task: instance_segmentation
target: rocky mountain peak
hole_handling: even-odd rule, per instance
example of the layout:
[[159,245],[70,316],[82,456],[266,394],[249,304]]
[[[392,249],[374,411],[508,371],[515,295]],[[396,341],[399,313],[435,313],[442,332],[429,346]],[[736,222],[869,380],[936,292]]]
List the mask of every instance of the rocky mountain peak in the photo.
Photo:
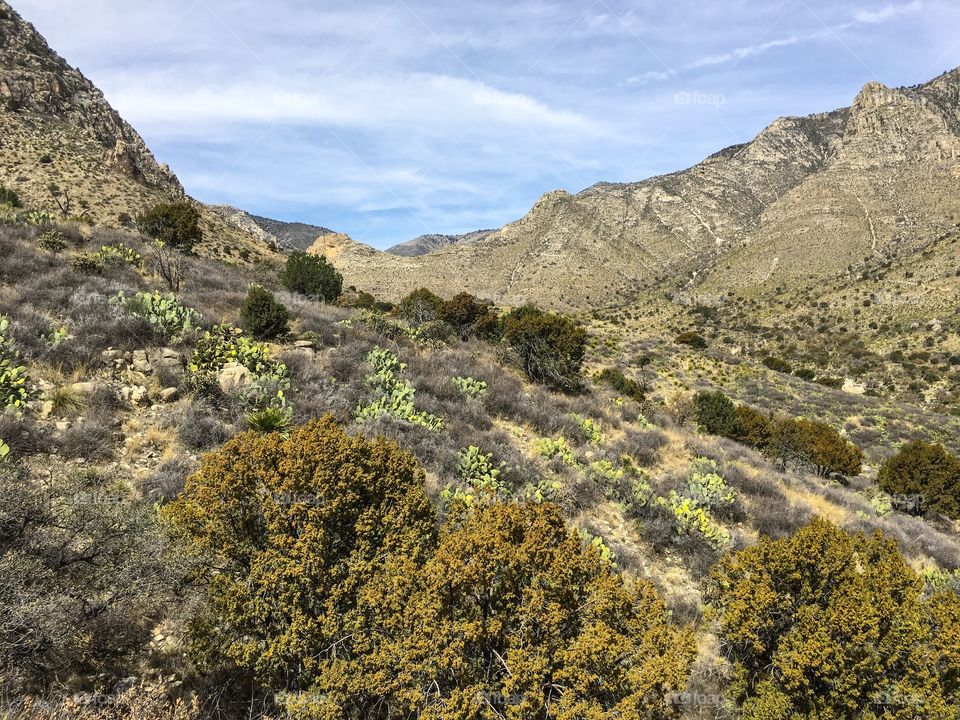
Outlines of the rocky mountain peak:
[[103,161],[144,184],[182,195],[184,190],[168,167],[158,164],[141,137],[108,103],[101,92],[80,72],[71,66],[49,47],[45,39],[4,0],[0,0],[0,101],[5,112],[39,116],[64,122],[83,131],[103,147]]

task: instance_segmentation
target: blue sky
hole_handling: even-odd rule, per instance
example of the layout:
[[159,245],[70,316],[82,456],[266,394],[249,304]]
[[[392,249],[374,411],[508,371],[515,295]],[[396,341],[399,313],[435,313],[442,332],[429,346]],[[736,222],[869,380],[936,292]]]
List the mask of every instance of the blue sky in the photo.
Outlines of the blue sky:
[[16,7],[70,63],[84,71],[146,139],[160,161],[169,163],[191,194],[204,201],[230,203],[261,215],[321,224],[382,248],[427,232],[454,233],[501,225],[521,217],[542,193],[561,187],[574,193],[598,181],[632,181],[687,167],[720,148],[750,139],[777,116],[808,114],[849,104],[868,79],[899,86],[920,83],[960,64],[960,1],[944,0],[831,2],[824,0],[730,0],[723,2],[620,0],[378,0],[355,2],[264,0],[12,0]]

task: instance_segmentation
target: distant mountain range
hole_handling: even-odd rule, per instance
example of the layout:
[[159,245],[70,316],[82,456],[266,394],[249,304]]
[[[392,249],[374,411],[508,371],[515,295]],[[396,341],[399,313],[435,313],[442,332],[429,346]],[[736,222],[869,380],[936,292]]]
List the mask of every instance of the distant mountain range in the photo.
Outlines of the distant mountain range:
[[409,257],[417,257],[454,244],[474,242],[484,239],[496,230],[480,230],[458,235],[426,234],[389,248],[384,252],[395,255]]
[[530,301],[564,308],[583,309],[628,303],[638,292],[653,289],[709,300],[736,288],[810,287],[869,265],[902,262],[954,231],[960,222],[960,72],[958,68],[922,85],[894,90],[874,81],[865,85],[849,107],[809,116],[778,118],[750,142],[721,150],[690,169],[634,183],[599,183],[575,195],[560,190],[545,194],[525,217],[473,242],[449,244],[419,257],[395,257],[349,241],[334,248],[327,242],[349,283],[393,299],[426,282],[446,296],[465,289],[510,305]]

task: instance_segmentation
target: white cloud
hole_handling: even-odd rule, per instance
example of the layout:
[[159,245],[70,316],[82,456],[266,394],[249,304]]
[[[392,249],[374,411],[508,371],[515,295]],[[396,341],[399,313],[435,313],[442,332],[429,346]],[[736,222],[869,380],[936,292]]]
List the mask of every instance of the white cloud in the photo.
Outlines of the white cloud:
[[880,9],[875,11],[867,10],[862,10],[856,13],[854,17],[857,22],[868,24],[874,24],[888,21],[903,16],[912,14],[920,11],[924,8],[924,4],[919,0],[915,0],[909,4],[899,5],[889,4]]

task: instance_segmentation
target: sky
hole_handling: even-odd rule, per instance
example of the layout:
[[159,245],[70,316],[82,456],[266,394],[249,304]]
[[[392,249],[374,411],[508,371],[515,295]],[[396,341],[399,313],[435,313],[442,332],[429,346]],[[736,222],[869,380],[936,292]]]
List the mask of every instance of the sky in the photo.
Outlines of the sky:
[[780,115],[803,115],[849,105],[862,85],[872,79],[893,86],[918,84],[960,64],[960,0],[725,0],[578,0],[354,0],[136,0],[11,0],[66,60],[81,69],[143,136],[160,161],[168,163],[192,196],[209,203],[228,203],[260,215],[321,225],[381,248],[427,233],[458,233],[497,227],[522,217],[542,193],[557,189],[577,192],[597,182],[628,182],[682,169],[727,146],[749,140]]

